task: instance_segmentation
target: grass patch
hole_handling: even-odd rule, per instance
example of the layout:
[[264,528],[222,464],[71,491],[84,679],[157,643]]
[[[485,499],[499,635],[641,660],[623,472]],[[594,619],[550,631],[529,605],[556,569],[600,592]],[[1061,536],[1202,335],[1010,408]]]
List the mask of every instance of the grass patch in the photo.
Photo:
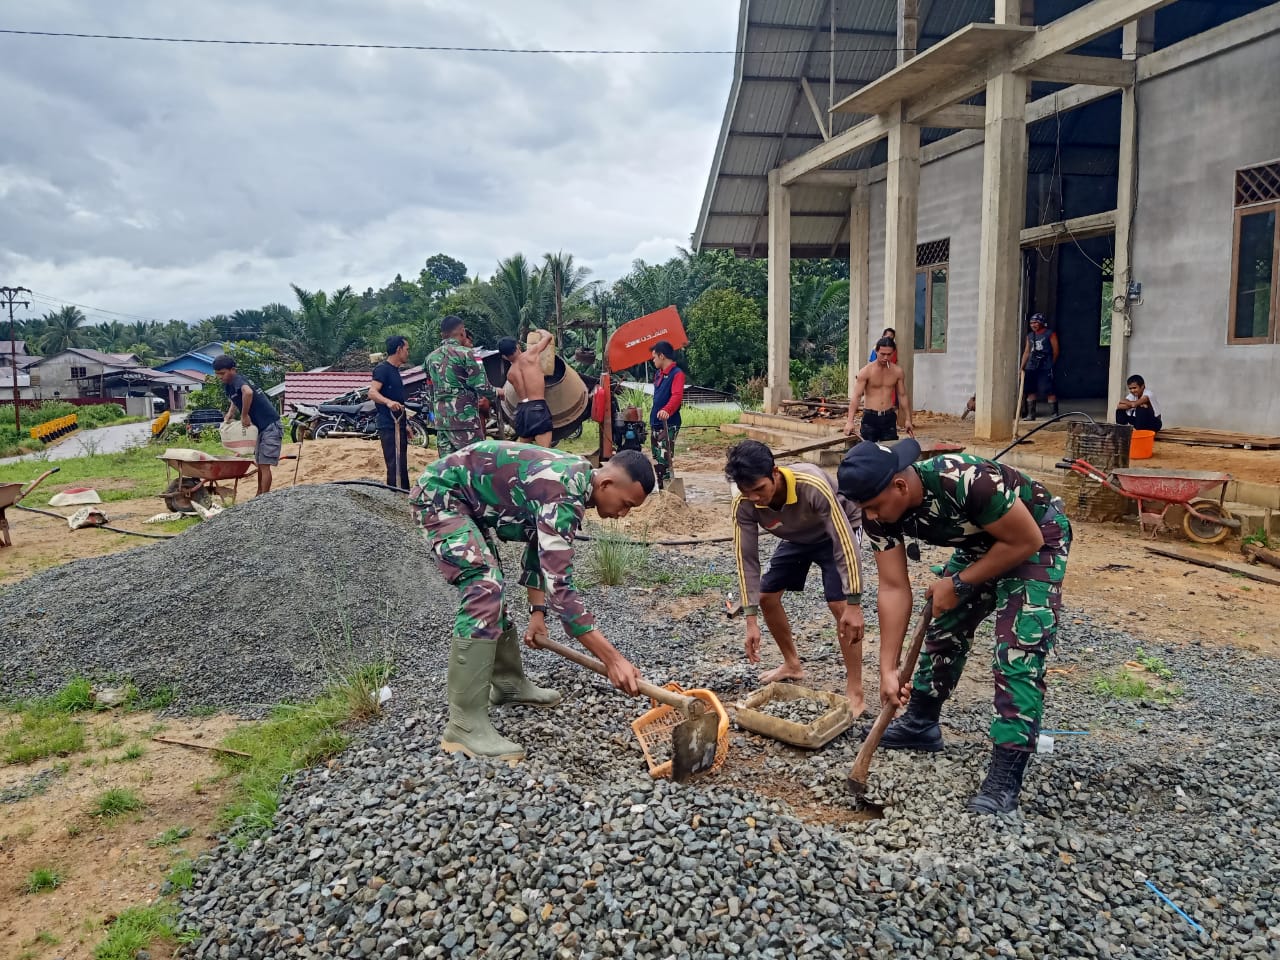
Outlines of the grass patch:
[[80,836],[83,832],[83,828],[80,824],[68,824],[67,831],[67,835],[72,838]]
[[121,745],[126,742],[127,736],[119,726],[113,725],[103,728],[95,734],[95,738],[102,749],[113,749]]
[[1136,674],[1122,667],[1110,673],[1096,676],[1093,682],[1093,690],[1099,695],[1118,700],[1148,700],[1165,704],[1184,693],[1180,686],[1168,686],[1153,683],[1145,677]]
[[28,712],[23,714],[20,722],[8,730],[0,739],[0,753],[5,764],[24,764],[52,756],[65,756],[83,749],[85,737],[84,725],[65,714]]
[[216,716],[218,712],[218,707],[210,705],[201,705],[192,707],[187,711],[190,716],[199,718]]
[[91,815],[109,819],[113,819],[126,813],[136,811],[142,808],[143,802],[136,792],[125,788],[113,788],[100,795],[92,804],[89,811]]
[[278,805],[282,779],[294,771],[322,762],[341,752],[351,740],[345,726],[377,715],[381,709],[375,696],[387,677],[385,665],[363,666],[345,680],[330,685],[316,700],[298,705],[283,704],[275,708],[267,720],[237,728],[224,741],[222,746],[250,754],[249,759],[228,756],[221,759],[235,776],[235,797],[222,812],[222,822],[231,828],[233,842],[242,847],[272,825]]
[[86,678],[74,678],[51,697],[38,703],[34,708],[61,713],[72,713],[94,710],[95,702],[92,686]]
[[178,935],[175,925],[177,910],[176,905],[166,902],[161,902],[145,907],[135,907],[123,911],[109,927],[107,937],[94,949],[93,960],[134,960],[138,951],[148,949],[156,940],[173,939]]
[[116,758],[117,762],[127,762],[137,760],[144,756],[145,752],[145,748],[141,745],[136,743],[129,746],[120,757]]
[[627,537],[614,527],[603,526],[593,532],[594,539],[587,563],[589,576],[598,584],[612,586],[620,585],[629,576],[638,574],[651,565],[651,552],[648,547]]
[[136,705],[138,709],[153,711],[161,710],[171,706],[176,698],[177,692],[174,687],[166,685],[157,688],[151,694]]
[[1135,659],[1145,670],[1164,680],[1172,679],[1173,674],[1161,658],[1147,654],[1143,648],[1137,648]]
[[148,846],[152,848],[175,845],[190,836],[193,832],[191,828],[183,826],[181,827],[172,827],[162,833],[152,840],[148,842]]
[[63,881],[63,875],[54,868],[37,868],[30,873],[27,878],[25,886],[27,894],[34,894],[55,889],[60,886]]
[[721,592],[732,589],[736,582],[735,578],[725,574],[718,574],[710,571],[687,576],[680,581],[677,591],[678,596],[695,596],[711,591]]
[[175,890],[189,890],[194,884],[194,866],[192,860],[185,858],[176,863],[170,871],[166,878],[166,882]]
[[42,930],[34,937],[34,942],[45,945],[56,945],[61,942],[59,938],[51,932]]

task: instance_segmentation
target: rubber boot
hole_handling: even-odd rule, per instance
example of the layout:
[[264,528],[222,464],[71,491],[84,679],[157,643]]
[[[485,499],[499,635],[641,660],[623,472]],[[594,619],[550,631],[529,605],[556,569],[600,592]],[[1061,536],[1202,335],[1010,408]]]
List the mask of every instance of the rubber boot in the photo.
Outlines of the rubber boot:
[[881,748],[933,752],[942,752],[944,744],[939,724],[940,712],[943,700],[913,692],[905,713],[889,724],[882,737],[880,744]]
[[1028,400],[1028,414],[1025,419],[1032,421],[1036,421],[1038,412],[1037,409],[1038,401],[1032,400]]
[[993,749],[989,768],[985,779],[978,792],[968,803],[967,810],[972,813],[983,814],[1009,813],[1016,810],[1025,769],[1031,754],[1027,751],[996,745]]
[[1054,416],[1059,416],[1059,404],[1057,400],[1051,402],[1052,414]]
[[510,703],[515,703],[547,708],[556,706],[563,699],[557,690],[537,686],[525,677],[516,629],[513,625],[503,632],[498,641],[488,702],[495,706]]
[[452,642],[447,678],[449,717],[441,741],[441,748],[450,753],[460,752],[469,757],[495,759],[514,763],[524,758],[524,747],[501,736],[492,725],[488,713],[488,698],[498,642],[455,637]]

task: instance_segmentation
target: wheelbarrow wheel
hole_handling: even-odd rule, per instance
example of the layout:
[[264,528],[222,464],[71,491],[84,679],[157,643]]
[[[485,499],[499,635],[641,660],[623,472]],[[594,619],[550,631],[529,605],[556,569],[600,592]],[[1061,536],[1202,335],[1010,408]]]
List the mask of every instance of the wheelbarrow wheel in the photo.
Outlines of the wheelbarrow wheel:
[[166,505],[170,512],[194,514],[193,501],[205,507],[211,506],[212,502],[211,494],[197,478],[174,478],[169,484],[162,496]]
[[[1201,520],[1188,511],[1184,514],[1183,523],[1184,532],[1192,541],[1203,544],[1215,544],[1224,540],[1230,534],[1230,528],[1211,519]],[[1232,519],[1232,515],[1216,501],[1203,499],[1190,502],[1190,506],[1206,517],[1211,518]]]

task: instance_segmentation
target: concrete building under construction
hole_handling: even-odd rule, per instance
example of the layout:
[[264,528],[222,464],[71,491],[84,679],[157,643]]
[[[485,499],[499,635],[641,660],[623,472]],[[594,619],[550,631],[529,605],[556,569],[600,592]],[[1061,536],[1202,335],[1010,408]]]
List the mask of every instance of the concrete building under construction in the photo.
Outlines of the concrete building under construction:
[[1009,437],[1017,403],[1018,360],[1029,313],[1046,313],[1061,342],[1058,396],[1099,413],[1114,409],[1130,371],[1141,372],[1163,403],[1165,423],[1273,433],[1280,429],[1280,108],[1280,2],[1257,0],[742,0],[734,79],[695,238],[696,245],[769,258],[769,383],[765,406],[773,411],[789,396],[790,258],[850,257],[850,376],[864,362],[881,327],[893,326],[916,407],[957,412],[976,394],[978,437]]

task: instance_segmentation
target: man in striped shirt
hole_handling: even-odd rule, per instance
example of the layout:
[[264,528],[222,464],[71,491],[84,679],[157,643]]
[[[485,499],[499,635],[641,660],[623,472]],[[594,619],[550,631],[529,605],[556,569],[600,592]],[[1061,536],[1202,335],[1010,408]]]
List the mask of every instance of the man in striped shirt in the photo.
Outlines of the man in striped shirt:
[[[866,708],[862,686],[862,644],[864,629],[858,549],[861,523],[860,509],[839,495],[828,476],[817,466],[805,464],[779,468],[766,444],[749,440],[738,443],[729,450],[725,475],[740,491],[733,504],[735,549],[746,628],[746,654],[749,662],[758,663],[761,635],[758,620],[761,613],[783,657],[783,665],[761,675],[761,682],[804,679],[804,672],[781,599],[783,591],[803,591],[810,567],[816,563],[822,571],[825,599],[836,622],[839,644],[846,667],[846,693],[856,717]],[[780,538],[765,576],[761,577],[757,535],[761,528]]]

